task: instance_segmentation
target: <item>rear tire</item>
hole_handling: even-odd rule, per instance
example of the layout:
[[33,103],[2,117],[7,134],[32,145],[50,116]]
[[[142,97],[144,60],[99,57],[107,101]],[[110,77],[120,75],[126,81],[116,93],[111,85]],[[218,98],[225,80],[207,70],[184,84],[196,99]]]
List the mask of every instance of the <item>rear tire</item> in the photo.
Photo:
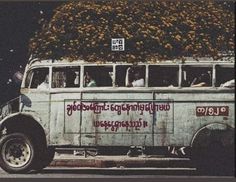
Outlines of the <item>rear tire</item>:
[[202,132],[193,144],[191,152],[191,156],[192,160],[196,167],[198,172],[202,175],[234,175],[234,145],[232,141],[234,141],[234,133],[233,131],[205,130],[206,131]]
[[224,158],[226,154],[223,147],[218,143],[214,143],[209,146],[210,147],[204,148],[194,149],[193,153],[193,157],[192,159],[196,167],[198,172],[202,175],[218,175],[225,174],[225,172],[224,168],[226,169],[225,163],[227,163],[225,159],[224,161]]
[[35,156],[35,148],[31,139],[31,138],[26,135],[22,133],[12,133],[2,137],[0,141],[0,165],[2,169],[9,173],[25,173],[31,170],[34,162]]

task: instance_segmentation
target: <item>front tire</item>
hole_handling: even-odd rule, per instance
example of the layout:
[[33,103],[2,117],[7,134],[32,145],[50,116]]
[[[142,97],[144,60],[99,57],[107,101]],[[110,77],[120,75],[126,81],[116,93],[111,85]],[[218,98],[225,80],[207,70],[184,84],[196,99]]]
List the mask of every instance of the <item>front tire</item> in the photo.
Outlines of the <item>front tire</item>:
[[[40,154],[38,154],[38,158],[37,158],[35,163],[34,168],[37,172],[41,171],[42,169],[46,167],[53,161],[55,154],[55,149],[52,147],[47,147],[49,148],[45,149],[45,151]],[[40,151],[39,149],[38,151]]]
[[2,169],[9,173],[25,173],[31,170],[35,156],[35,151],[33,143],[30,138],[26,135],[22,133],[12,133],[2,137],[0,141],[0,165]]

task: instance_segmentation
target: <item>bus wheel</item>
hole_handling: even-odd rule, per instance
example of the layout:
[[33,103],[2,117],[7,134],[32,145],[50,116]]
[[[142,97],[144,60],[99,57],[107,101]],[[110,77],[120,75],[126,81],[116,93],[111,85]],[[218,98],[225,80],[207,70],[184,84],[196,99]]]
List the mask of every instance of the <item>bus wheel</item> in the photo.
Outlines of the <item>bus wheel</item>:
[[48,166],[53,160],[55,155],[55,151],[54,147],[49,147],[42,153],[44,153],[42,156],[42,154],[38,156],[38,158],[35,163],[34,168],[36,171],[40,171],[44,168]]
[[6,172],[13,173],[25,173],[31,170],[32,165],[34,160],[35,152],[33,144],[30,138],[24,134],[20,133],[14,133],[3,136],[0,141],[0,165]]
[[[233,143],[228,142],[234,138],[232,132],[231,134],[227,133],[229,132],[216,130],[214,131],[204,131],[209,134],[198,138],[192,148],[192,159],[194,163],[197,168],[197,170],[200,174],[209,175],[233,175],[234,173],[234,147]],[[201,141],[202,143],[199,142]],[[226,144],[227,141],[227,146]]]

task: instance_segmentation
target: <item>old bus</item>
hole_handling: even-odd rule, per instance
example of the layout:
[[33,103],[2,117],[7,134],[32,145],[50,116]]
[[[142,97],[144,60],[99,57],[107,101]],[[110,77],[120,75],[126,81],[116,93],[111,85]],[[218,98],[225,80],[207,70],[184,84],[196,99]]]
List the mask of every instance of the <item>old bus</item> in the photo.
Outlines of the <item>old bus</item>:
[[[151,153],[157,151],[158,147],[166,147],[170,146],[181,147],[189,147],[191,151],[190,155],[194,160],[199,156],[203,159],[208,156],[208,161],[212,158],[223,159],[223,162],[233,157],[235,120],[234,111],[234,58],[227,57],[217,61],[207,58],[201,58],[197,61],[191,58],[186,58],[186,61],[178,60],[153,63],[142,63],[135,65],[127,63],[90,63],[80,60],[70,62],[66,60],[43,60],[35,59],[30,61],[26,67],[20,93],[18,108],[13,110],[10,102],[2,108],[0,127],[0,152],[0,165],[6,171],[14,173],[26,172],[32,169],[41,169],[46,166],[52,161],[55,148],[87,149],[118,151],[122,148],[128,152],[133,145]],[[3,112],[4,108],[9,113]]]

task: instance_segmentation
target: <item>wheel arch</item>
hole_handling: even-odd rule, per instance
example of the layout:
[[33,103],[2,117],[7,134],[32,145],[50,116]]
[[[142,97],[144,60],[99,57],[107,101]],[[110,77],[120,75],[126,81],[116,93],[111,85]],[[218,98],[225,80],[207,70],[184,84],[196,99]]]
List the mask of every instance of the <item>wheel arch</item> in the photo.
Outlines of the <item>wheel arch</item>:
[[[228,138],[232,140],[224,140],[220,142],[224,142],[221,144],[228,145],[233,144],[234,142],[234,132],[234,128],[227,124],[221,123],[212,123],[204,126],[198,130],[197,131],[193,136],[191,140],[190,146],[193,147],[195,147],[195,145],[199,145],[201,144],[197,142],[204,141],[207,146],[207,143],[205,139],[208,137],[212,137],[211,134],[213,132],[217,133],[216,134],[216,135],[221,133],[224,132],[226,133],[224,134],[230,133],[228,134],[229,136],[227,137],[233,137],[233,138]],[[221,138],[218,137],[216,140]],[[200,140],[200,141],[196,141],[199,140]]]
[[0,136],[8,133],[19,132],[21,132],[30,135],[30,137],[34,138],[35,142],[40,142],[42,145],[47,146],[47,142],[45,130],[44,130],[42,125],[39,122],[40,120],[34,116],[24,113],[15,113],[11,115],[10,115],[2,120],[0,123]]

